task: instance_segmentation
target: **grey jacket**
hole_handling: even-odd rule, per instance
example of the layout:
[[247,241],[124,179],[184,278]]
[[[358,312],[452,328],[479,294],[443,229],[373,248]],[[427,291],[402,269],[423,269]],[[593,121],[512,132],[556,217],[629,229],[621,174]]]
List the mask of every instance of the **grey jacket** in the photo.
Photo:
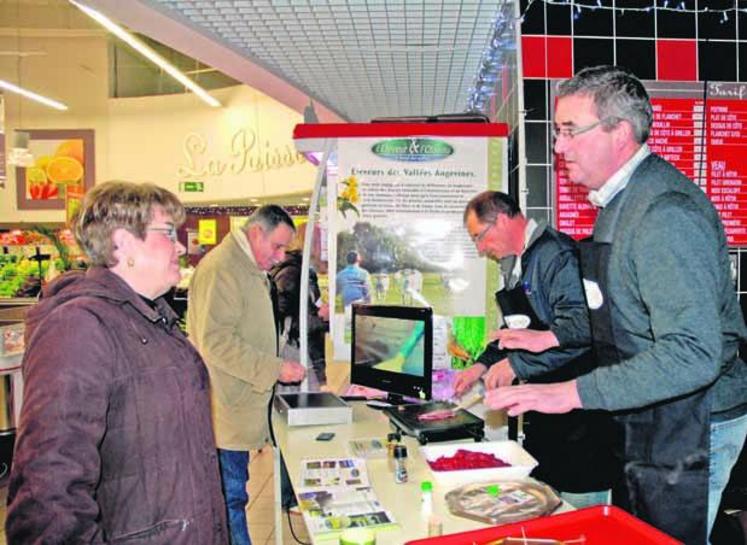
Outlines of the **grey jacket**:
[[277,335],[268,275],[258,268],[250,254],[251,250],[242,231],[232,231],[201,260],[190,282],[187,321],[189,337],[205,360],[211,379],[211,396],[216,442],[219,448],[240,451],[262,448],[269,441],[268,408],[274,386],[279,376],[282,361],[277,354]]
[[629,183],[597,217],[593,240],[612,244],[608,273],[609,295],[613,324],[637,349],[636,355],[617,365],[601,367],[578,379],[578,388],[584,408],[618,410],[642,407],[708,387],[713,387],[713,420],[728,419],[744,413],[747,408],[747,365],[736,356],[740,340],[747,339],[747,331],[730,274],[727,241],[718,214],[701,189],[667,162],[651,154],[635,170]]

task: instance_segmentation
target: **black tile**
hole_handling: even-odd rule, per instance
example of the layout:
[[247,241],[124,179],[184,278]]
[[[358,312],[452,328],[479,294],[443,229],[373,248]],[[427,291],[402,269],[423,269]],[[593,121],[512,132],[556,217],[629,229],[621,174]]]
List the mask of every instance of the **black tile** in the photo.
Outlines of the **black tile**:
[[549,162],[548,153],[548,142],[547,123],[533,122],[529,122],[525,124],[526,154],[528,163],[535,163],[546,164]]
[[[521,0],[520,5],[520,13],[524,14],[524,18],[521,27],[521,31],[522,35],[530,35],[534,34],[541,35],[545,35],[545,22],[544,3],[537,1],[530,2],[529,0]],[[531,6],[527,11],[527,5]]]
[[546,10],[547,32],[548,35],[561,35],[566,36],[571,34],[572,9],[570,5],[544,4]]
[[[615,10],[616,36],[643,37],[653,37],[655,34],[655,14],[653,10],[645,11],[635,11],[631,9],[623,9],[619,8]],[[647,8],[652,5],[651,0],[625,0],[625,7],[632,8]]]
[[[747,11],[739,11],[736,16],[737,20],[738,39],[747,40]],[[737,0],[737,7],[741,10],[747,10],[747,0]],[[730,17],[732,16],[730,13]]]
[[601,65],[610,65],[614,63],[613,46],[613,39],[592,39],[576,38],[573,43],[574,63],[573,71],[576,73],[580,70],[586,67]]
[[743,82],[747,82],[747,42],[739,42],[738,45],[739,58],[738,67],[738,77],[737,81]]
[[526,172],[527,194],[526,203],[527,207],[545,207],[550,206],[550,201],[548,193],[549,182],[548,177],[549,168],[545,166],[526,166]]
[[640,79],[656,80],[656,63],[655,40],[647,40],[617,39],[615,43],[617,56],[615,64],[629,69]]
[[[735,0],[709,0],[705,3],[710,11],[701,11],[698,15],[698,39],[708,38],[717,39],[736,39],[736,22],[737,18],[735,12],[720,12],[717,10],[726,10],[735,8]],[[700,2],[701,10],[704,4]]]
[[526,120],[547,120],[547,84],[546,80],[525,80],[524,85],[524,103],[526,111]]
[[613,36],[613,10],[604,8],[612,8],[612,0],[600,0],[601,7],[597,7],[596,2],[592,3],[592,7],[574,11],[573,22],[573,32],[574,36]]
[[687,38],[694,39],[696,36],[696,14],[683,11],[678,11],[679,6],[683,5],[686,10],[695,10],[695,0],[673,0],[669,2],[672,10],[656,10],[658,38]]
[[710,42],[700,41],[698,45],[699,73],[699,81],[735,81],[737,78],[737,53],[736,42]]
[[742,293],[747,292],[747,251],[741,251],[738,253],[739,259],[738,258],[739,283],[740,289]]

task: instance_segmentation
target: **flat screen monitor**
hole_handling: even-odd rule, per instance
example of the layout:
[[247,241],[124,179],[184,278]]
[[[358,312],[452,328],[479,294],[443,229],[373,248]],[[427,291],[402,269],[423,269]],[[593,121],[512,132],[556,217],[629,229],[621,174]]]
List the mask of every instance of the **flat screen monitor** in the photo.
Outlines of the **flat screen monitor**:
[[433,330],[432,325],[432,309],[428,307],[416,307],[354,304],[352,308],[352,326],[351,383],[386,391],[390,402],[401,403],[403,396],[424,399],[431,399]]

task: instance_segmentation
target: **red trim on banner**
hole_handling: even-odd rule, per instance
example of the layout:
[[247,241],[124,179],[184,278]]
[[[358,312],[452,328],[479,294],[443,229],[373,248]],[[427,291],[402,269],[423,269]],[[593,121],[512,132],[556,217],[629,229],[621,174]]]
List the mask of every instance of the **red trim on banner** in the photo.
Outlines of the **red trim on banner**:
[[356,123],[348,124],[298,124],[294,129],[293,136],[294,140],[322,138],[377,137],[416,136],[452,136],[475,137],[504,137],[508,135],[508,125],[500,123]]

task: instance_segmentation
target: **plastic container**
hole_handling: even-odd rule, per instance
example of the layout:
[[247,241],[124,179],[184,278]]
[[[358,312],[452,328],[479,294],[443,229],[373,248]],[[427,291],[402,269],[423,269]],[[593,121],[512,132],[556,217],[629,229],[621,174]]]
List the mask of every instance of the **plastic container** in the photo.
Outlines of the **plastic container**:
[[460,449],[476,452],[489,453],[510,464],[510,467],[441,471],[430,470],[434,478],[439,485],[450,486],[456,486],[468,483],[496,480],[513,480],[527,477],[538,463],[530,454],[514,441],[493,441],[495,442],[464,443],[437,445],[428,445],[420,447],[423,457],[428,461],[434,461],[442,456],[452,456]]
[[474,531],[458,533],[439,537],[409,541],[404,545],[462,545],[466,544],[485,545],[505,537],[554,539],[562,542],[576,540],[581,536],[585,537],[584,545],[680,545],[682,543],[637,518],[614,506],[594,506],[578,510]]
[[432,481],[425,480],[420,483],[421,495],[421,514],[427,519],[432,513],[432,488],[433,490]]

